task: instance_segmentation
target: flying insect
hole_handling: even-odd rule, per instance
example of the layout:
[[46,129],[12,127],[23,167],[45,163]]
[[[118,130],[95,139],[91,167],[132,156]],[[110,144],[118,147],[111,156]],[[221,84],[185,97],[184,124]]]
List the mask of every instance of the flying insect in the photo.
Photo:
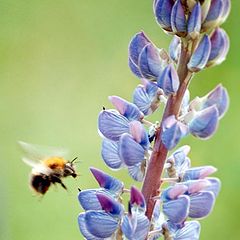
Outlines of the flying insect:
[[57,183],[61,185],[66,191],[67,188],[62,181],[63,178],[70,176],[76,179],[77,175],[74,165],[76,158],[70,161],[66,160],[67,150],[53,147],[47,147],[28,143],[20,141],[19,144],[25,154],[22,160],[28,165],[32,167],[32,170],[30,176],[30,185],[34,191],[38,194],[43,195],[47,192],[50,186]]

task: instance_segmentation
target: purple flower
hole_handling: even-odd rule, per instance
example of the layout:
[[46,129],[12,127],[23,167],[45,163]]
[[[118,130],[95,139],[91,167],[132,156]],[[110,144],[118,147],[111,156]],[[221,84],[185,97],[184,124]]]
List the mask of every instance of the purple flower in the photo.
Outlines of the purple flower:
[[191,14],[188,20],[188,23],[187,28],[189,36],[193,39],[197,38],[199,36],[201,29],[201,6],[199,2],[197,2],[194,6],[192,10]]
[[171,22],[171,14],[174,3],[174,1],[172,0],[157,0],[155,1],[154,2],[154,7],[153,5],[154,11],[154,15],[155,13],[156,19],[157,21],[164,30],[168,31],[172,31]]
[[162,73],[157,80],[157,82],[158,86],[162,89],[165,94],[166,95],[168,96],[174,93],[176,93],[180,84],[179,80],[178,75],[173,64],[168,64],[170,65],[166,66]]
[[184,8],[182,4],[181,0],[176,0],[172,9],[171,16],[171,25],[173,32],[177,34],[179,36],[185,36],[187,31],[187,23],[184,11]]
[[148,81],[144,79],[142,81],[142,85],[138,85],[138,87],[134,90],[133,97],[133,102],[146,116],[151,114],[158,109],[159,106],[161,101],[160,96],[163,95],[163,91],[160,89],[158,87],[156,83]]
[[137,77],[141,78],[145,78],[151,80],[155,80],[161,73],[164,67],[167,63],[169,60],[169,58],[166,52],[162,49],[158,49],[149,39],[143,32],[140,32],[135,35],[132,39],[129,45],[129,66],[132,71]]
[[176,119],[174,115],[172,115],[165,119],[163,123],[162,136],[162,141],[166,148],[169,150],[173,149],[183,137],[185,137],[189,132],[188,127],[184,124],[177,120]]
[[187,66],[188,66],[188,69],[193,72],[197,72],[203,69],[206,65],[210,55],[211,47],[211,42],[208,36],[206,35],[204,35],[202,39],[191,57],[191,58]]

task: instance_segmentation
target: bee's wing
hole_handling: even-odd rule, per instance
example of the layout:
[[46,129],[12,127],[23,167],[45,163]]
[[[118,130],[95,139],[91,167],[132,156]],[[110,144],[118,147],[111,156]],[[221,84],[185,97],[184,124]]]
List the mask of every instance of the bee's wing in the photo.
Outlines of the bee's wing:
[[35,165],[40,163],[38,162],[46,158],[56,156],[66,158],[68,154],[68,150],[61,148],[54,147],[44,146],[33,144],[27,143],[22,141],[18,141],[19,144],[24,153],[24,157],[22,159],[26,164],[32,166],[32,167],[37,166]]

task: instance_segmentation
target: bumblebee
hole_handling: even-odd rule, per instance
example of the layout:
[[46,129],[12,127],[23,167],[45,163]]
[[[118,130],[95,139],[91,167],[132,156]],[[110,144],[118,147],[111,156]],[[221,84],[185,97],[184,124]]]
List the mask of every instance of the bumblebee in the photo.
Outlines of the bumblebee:
[[70,176],[76,179],[77,175],[74,167],[74,163],[77,158],[75,158],[71,161],[66,161],[65,156],[67,155],[67,151],[65,149],[61,149],[53,147],[47,147],[26,143],[21,141],[19,143],[21,147],[25,154],[25,155],[22,159],[26,164],[32,167],[30,178],[30,185],[35,192],[43,196],[48,190],[51,185],[57,183],[61,185],[66,191],[67,188],[62,181],[62,178]]

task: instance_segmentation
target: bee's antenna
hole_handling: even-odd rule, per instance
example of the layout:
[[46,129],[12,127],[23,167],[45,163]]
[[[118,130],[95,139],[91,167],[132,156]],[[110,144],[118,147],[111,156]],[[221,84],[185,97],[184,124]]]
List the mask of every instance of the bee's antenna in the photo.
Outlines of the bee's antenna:
[[79,157],[75,157],[70,163],[73,164],[78,158]]
[[107,109],[103,106],[102,109],[105,110]]
[[82,191],[79,187],[78,190],[80,193]]

